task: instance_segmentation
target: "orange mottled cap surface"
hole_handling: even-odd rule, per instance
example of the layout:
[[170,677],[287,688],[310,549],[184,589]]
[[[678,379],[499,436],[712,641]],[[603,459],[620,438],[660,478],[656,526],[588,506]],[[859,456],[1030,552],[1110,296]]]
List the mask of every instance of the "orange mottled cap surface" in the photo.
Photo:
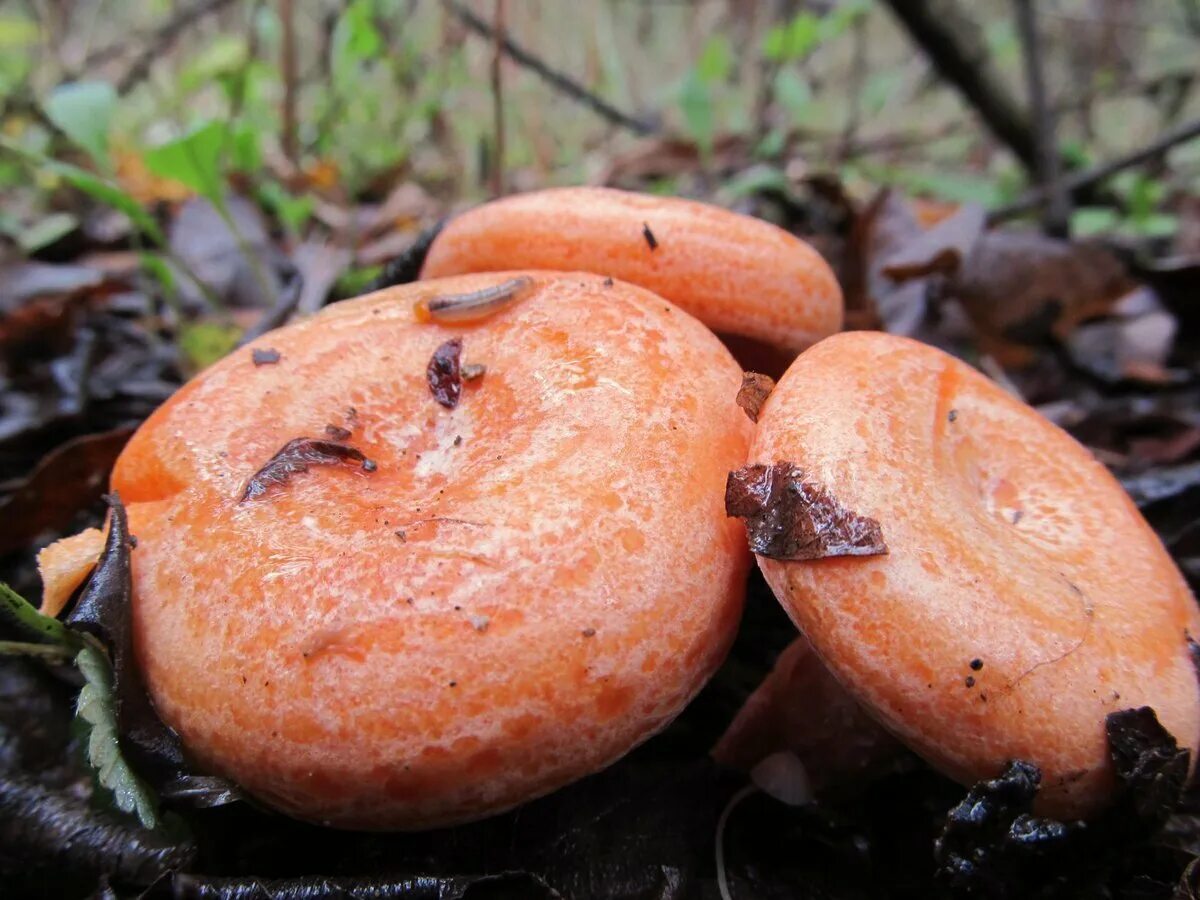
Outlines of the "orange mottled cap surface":
[[765,402],[750,456],[752,462],[792,461],[851,510],[878,520],[889,555],[800,561],[758,560],[770,584],[830,670],[878,719],[930,762],[964,783],[997,775],[1012,758],[1034,762],[1043,772],[1040,809],[1061,816],[1089,815],[1109,800],[1114,782],[1106,744],[1105,718],[1111,712],[1147,705],[1194,759],[1200,734],[1200,693],[1186,638],[1200,633],[1198,606],[1164,548],[1110,473],[1072,438],[964,363],[916,341],[875,333],[846,333],[817,344],[795,362]]
[[841,329],[844,304],[836,278],[819,254],[803,241],[770,223],[700,202],[593,187],[570,187],[521,194],[479,206],[452,219],[433,243],[425,263],[423,277],[524,268],[596,272],[646,287],[677,304],[716,331],[747,337],[796,352]]
[[[416,828],[477,818],[529,799],[606,765],[671,721],[725,655],[738,621],[748,560],[741,524],[724,516],[720,497],[726,471],[744,459],[752,427],[734,401],[742,373],[722,345],[699,322],[646,290],[586,274],[523,273],[523,296],[488,317],[453,327],[414,321],[414,301],[493,287],[510,273],[422,282],[337,305],[309,320],[269,334],[204,371],[145,422],[119,459],[113,476],[139,541],[133,556],[135,648],[156,707],[201,762],[236,780],[264,802],[296,816],[346,827]],[[313,465],[243,501],[249,480],[282,446],[300,436],[334,440],[356,448],[369,460]],[[426,376],[434,351],[454,337],[461,340],[461,364],[486,366],[486,373],[465,383],[454,409],[436,402]]]

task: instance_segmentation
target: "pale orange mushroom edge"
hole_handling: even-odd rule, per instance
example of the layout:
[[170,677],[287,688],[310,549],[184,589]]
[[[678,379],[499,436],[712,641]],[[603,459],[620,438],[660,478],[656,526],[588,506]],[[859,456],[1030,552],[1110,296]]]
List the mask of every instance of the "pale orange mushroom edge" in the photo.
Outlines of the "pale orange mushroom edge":
[[[345,827],[414,829],[475,819],[526,801],[609,764],[668,723],[695,694],[726,654],[738,623],[749,561],[742,524],[726,518],[720,502],[726,472],[745,458],[752,427],[734,401],[742,372],[719,341],[696,320],[646,290],[586,274],[526,273],[520,297],[485,318],[454,327],[416,322],[414,301],[489,288],[515,276],[510,273],[422,282],[345,302],[239,349],[192,380],[140,428],[116,464],[112,485],[125,500],[137,546],[133,553],[135,649],[156,708],[199,761],[279,810],[308,820]],[[331,435],[360,450],[371,463],[316,466],[245,500],[247,482],[288,440]],[[461,362],[487,367],[451,410],[434,401],[425,371],[436,348],[454,337],[462,340]],[[254,348],[277,350],[278,363],[255,366]]]
[[568,187],[521,194],[484,204],[452,218],[431,245],[421,277],[522,268],[595,272],[640,285],[672,301],[715,331],[745,337],[795,353],[842,329],[844,303],[835,275],[819,254],[804,241],[765,221],[699,202],[596,187]]
[[751,463],[793,462],[851,511],[878,520],[889,554],[789,562],[759,557],[767,581],[827,667],[873,716],[936,767],[965,784],[998,775],[1010,759],[1037,764],[1043,777],[1037,809],[1064,817],[1092,815],[1110,801],[1116,781],[1107,750],[1105,722],[1108,713],[1148,705],[1194,761],[1200,736],[1200,690],[1186,639],[1200,635],[1198,606],[1170,557],[1117,481],[1082,445],[966,364],[906,338],[863,332],[837,335],[810,349],[793,364],[764,405],[750,455]]

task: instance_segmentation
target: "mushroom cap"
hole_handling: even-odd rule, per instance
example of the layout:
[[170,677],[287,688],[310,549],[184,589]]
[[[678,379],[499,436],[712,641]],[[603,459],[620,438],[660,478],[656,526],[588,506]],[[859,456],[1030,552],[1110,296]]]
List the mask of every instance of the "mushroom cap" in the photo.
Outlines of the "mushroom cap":
[[1195,760],[1200,730],[1200,692],[1186,637],[1200,634],[1198,606],[1170,557],[1117,481],[1082,445],[972,368],[934,348],[892,335],[860,332],[832,336],[801,355],[781,380],[763,407],[750,455],[751,463],[793,462],[853,512],[879,520],[888,555],[831,558],[805,562],[759,558],[759,565],[788,612],[836,677],[878,720],[936,767],[965,784],[996,775],[1013,759],[1027,760],[1042,769],[1039,809],[1054,816],[1086,816],[1103,806],[1115,788],[1104,728],[1107,714],[1146,704]]
[[[503,810],[605,766],[669,723],[723,659],[737,625],[749,560],[741,524],[725,518],[720,495],[726,471],[744,459],[752,428],[734,401],[742,373],[719,341],[701,324],[649,291],[586,274],[522,273],[533,281],[520,300],[482,320],[455,327],[414,322],[415,299],[481,290],[512,277],[512,273],[421,282],[343,303],[239,349],[192,380],[142,426],[119,459],[113,477],[139,541],[133,555],[135,648],[156,708],[200,762],[233,779],[269,805],[300,818],[344,827],[413,829],[469,820]],[[327,423],[352,432],[345,440],[377,465],[318,465],[240,503],[248,479],[290,439],[322,435]],[[436,347],[460,337],[463,362],[487,365],[483,379],[467,383],[454,410],[435,403],[425,370]],[[254,366],[254,348],[278,351],[277,364]]]
[[[796,352],[841,329],[843,304],[840,288],[829,266],[807,243],[770,223],[700,202],[594,187],[568,187],[521,194],[481,205],[453,218],[433,242],[421,277],[522,268],[595,272],[645,287],[673,302],[718,332],[747,337]],[[653,236],[653,249],[644,228]]]

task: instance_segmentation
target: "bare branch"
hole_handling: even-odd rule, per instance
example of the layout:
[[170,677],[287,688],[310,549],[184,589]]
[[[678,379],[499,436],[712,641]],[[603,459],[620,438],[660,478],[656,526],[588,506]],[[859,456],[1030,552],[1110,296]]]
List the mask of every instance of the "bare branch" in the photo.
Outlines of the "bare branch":
[[[505,53],[516,62],[532,71],[553,87],[590,109],[608,121],[643,136],[655,133],[658,129],[648,122],[623,112],[597,96],[569,77],[553,69],[530,52],[516,44],[505,35],[501,43]],[[465,6],[455,0],[444,0],[445,6],[471,30],[488,39],[495,39],[495,29]]]

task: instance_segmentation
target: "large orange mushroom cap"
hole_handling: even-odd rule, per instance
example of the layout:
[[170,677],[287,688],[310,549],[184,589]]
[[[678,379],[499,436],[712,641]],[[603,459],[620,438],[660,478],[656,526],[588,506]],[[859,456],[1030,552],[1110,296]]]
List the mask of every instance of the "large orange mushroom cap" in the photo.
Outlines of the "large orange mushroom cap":
[[593,187],[570,187],[520,194],[479,206],[452,219],[431,246],[421,276],[430,277],[521,268],[596,272],[640,285],[672,301],[717,332],[747,337],[794,353],[841,329],[844,303],[835,276],[819,254],[803,241],[770,223],[700,202]]
[[[126,502],[137,547],[133,554],[135,648],[156,707],[196,757],[272,806],[302,818],[346,827],[417,828],[477,818],[517,804],[607,765],[672,720],[720,663],[736,629],[749,559],[741,524],[725,518],[720,497],[726,471],[745,458],[751,426],[734,401],[742,373],[723,346],[700,323],[647,290],[585,274],[528,273],[522,297],[488,318],[454,327],[415,321],[414,300],[490,287],[513,276],[479,275],[413,284],[342,304],[240,349],[194,379],[142,426],[117,463],[112,482]],[[317,465],[243,502],[247,480],[286,443],[300,436],[324,438],[327,425],[376,465]],[[434,401],[425,370],[436,347],[460,337],[463,363],[487,366],[451,410]],[[278,351],[278,363],[255,366],[254,348]]]
[[1197,604],[1163,546],[1110,473],[1072,438],[967,365],[937,350],[903,338],[874,333],[845,333],[813,346],[792,365],[763,407],[749,460],[754,463],[794,462],[850,510],[878,520],[889,554],[802,561],[758,560],[770,584],[829,669],[874,716],[929,761],[965,784],[997,775],[1012,758],[1034,762],[1043,772],[1040,809],[1061,816],[1087,816],[1109,801],[1115,781],[1106,744],[1105,718],[1111,712],[1148,705],[1194,760],[1200,737],[1200,690],[1186,639],[1200,633]]

